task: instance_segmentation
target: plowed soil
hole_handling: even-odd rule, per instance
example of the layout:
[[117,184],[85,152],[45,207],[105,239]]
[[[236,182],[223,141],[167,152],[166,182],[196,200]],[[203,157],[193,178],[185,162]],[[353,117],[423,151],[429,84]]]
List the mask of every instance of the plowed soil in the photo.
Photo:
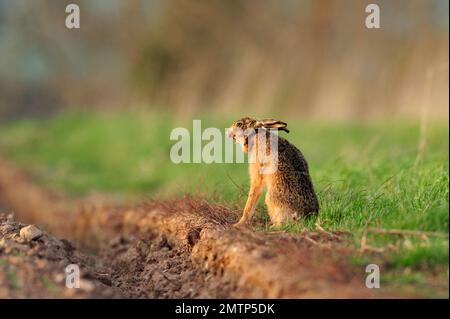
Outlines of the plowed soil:
[[[131,235],[127,237],[119,236],[104,244],[97,252],[86,250],[90,253],[84,253],[67,240],[60,240],[45,232],[36,239],[27,240],[20,235],[20,230],[28,225],[15,222],[11,216],[0,215],[0,298],[146,298],[228,298],[233,296],[238,288],[233,280],[228,280],[223,276],[217,276],[209,271],[194,266],[188,254],[176,248],[166,236],[151,232],[140,238]],[[65,282],[65,267],[70,264],[75,264],[80,267],[82,280],[79,289],[67,288]]]

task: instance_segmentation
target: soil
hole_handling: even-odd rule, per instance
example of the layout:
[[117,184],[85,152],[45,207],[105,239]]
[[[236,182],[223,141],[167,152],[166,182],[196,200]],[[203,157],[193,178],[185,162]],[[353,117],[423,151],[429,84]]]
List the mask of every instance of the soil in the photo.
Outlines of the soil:
[[[0,298],[92,298],[96,297],[107,298],[122,297],[121,291],[105,284],[99,279],[99,273],[108,272],[97,266],[94,258],[80,252],[69,242],[65,240],[60,240],[44,231],[37,239],[29,240],[20,235],[20,230],[28,225],[14,221],[12,216],[0,215]],[[77,264],[80,268],[80,289],[70,289],[65,286],[65,268],[71,264]]]
[[[0,215],[0,298],[230,298],[237,292],[237,284],[233,279],[215,275],[207,270],[195,267],[188,254],[178,249],[165,236],[151,232],[140,238],[120,236],[103,245],[97,251],[83,252],[69,241],[58,239],[46,232],[32,240],[27,240],[20,235],[20,230],[28,226],[14,221],[11,215]],[[80,267],[80,289],[66,288],[65,267],[73,263]]]

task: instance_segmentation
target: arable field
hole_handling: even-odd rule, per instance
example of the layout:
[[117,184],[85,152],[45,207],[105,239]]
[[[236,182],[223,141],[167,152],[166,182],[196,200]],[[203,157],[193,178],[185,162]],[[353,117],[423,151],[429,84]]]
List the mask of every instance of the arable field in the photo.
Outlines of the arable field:
[[[431,121],[421,126],[418,121],[401,121],[352,123],[330,123],[308,122],[294,118],[286,119],[291,133],[280,133],[301,149],[309,163],[310,170],[321,205],[320,220],[308,219],[277,230],[296,233],[317,228],[317,221],[324,230],[347,232],[351,234],[349,241],[358,250],[364,241],[365,252],[354,256],[354,264],[363,264],[373,261],[380,262],[388,271],[382,280],[394,285],[408,284],[416,289],[429,289],[429,295],[448,295],[448,290],[435,292],[433,283],[448,280],[449,154],[448,123]],[[171,129],[182,126],[192,132],[192,118],[176,119],[166,114],[134,112],[104,113],[98,112],[66,113],[44,120],[24,120],[0,126],[0,154],[33,174],[42,185],[54,190],[61,190],[74,197],[100,192],[137,199],[177,197],[187,193],[237,209],[244,207],[248,187],[247,164],[173,164],[169,155],[171,146],[176,142],[169,139]],[[210,116],[202,119],[202,128],[216,127],[223,131],[234,119],[215,119]],[[271,230],[265,214],[265,207],[261,199],[254,229]]]

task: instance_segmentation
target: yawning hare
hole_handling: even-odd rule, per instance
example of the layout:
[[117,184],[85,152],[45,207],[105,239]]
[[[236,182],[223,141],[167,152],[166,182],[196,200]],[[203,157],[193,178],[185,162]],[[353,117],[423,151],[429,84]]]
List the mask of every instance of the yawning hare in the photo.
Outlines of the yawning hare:
[[308,170],[308,165],[300,150],[283,138],[279,137],[274,131],[281,130],[288,132],[286,123],[272,119],[258,120],[246,117],[234,122],[227,132],[228,136],[241,146],[244,152],[249,153],[250,190],[243,214],[236,226],[246,225],[253,214],[256,203],[264,187],[267,188],[266,202],[270,219],[275,226],[279,226],[292,220],[296,220],[300,216],[319,212],[319,205]]

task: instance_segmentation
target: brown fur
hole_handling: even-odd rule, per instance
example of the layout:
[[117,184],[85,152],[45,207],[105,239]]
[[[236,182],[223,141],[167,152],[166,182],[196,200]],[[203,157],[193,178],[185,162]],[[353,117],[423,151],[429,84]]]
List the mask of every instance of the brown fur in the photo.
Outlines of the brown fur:
[[[308,165],[300,150],[283,138],[276,136],[271,130],[276,129],[288,132],[286,123],[272,119],[266,120],[258,120],[250,118],[244,118],[233,123],[228,132],[229,136],[242,146],[244,152],[250,152],[249,172],[250,176],[250,189],[242,217],[236,225],[246,225],[254,213],[254,209],[263,189],[268,189],[265,200],[271,220],[274,225],[279,226],[307,214],[319,212],[319,205],[309,173]],[[260,143],[262,134],[265,134],[265,146]],[[278,148],[275,152],[272,144],[278,140]],[[264,168],[269,169],[269,172],[263,173]]]

